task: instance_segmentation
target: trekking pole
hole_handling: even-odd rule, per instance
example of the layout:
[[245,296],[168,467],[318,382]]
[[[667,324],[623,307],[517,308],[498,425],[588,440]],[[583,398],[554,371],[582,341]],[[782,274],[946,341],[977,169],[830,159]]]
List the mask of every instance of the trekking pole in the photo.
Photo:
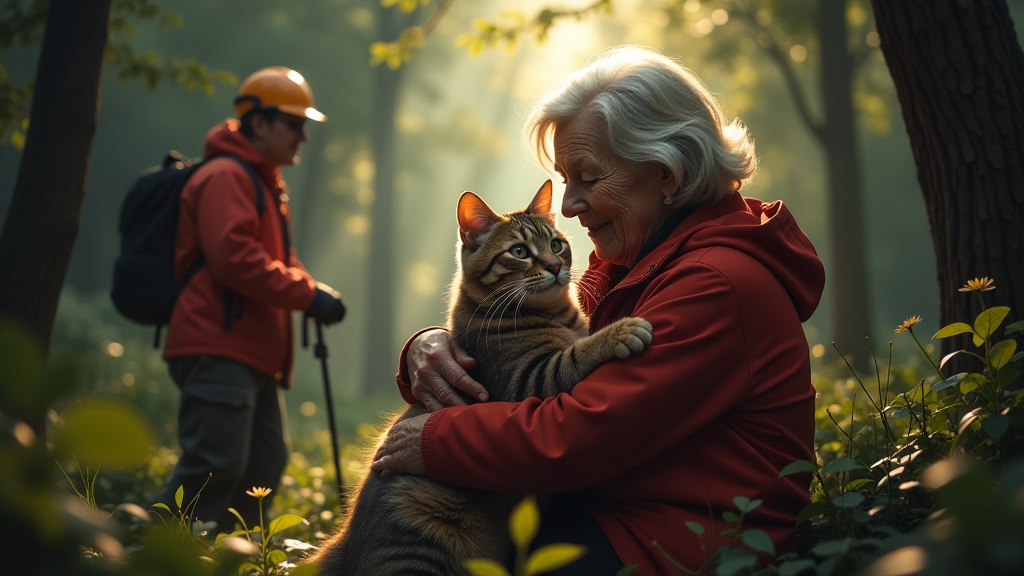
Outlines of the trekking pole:
[[[314,348],[314,356],[320,360],[326,400],[329,427],[331,435],[333,455],[333,460],[338,488],[339,500],[339,507],[344,509],[345,505],[343,480],[340,463],[341,455],[336,428],[332,395],[327,364],[328,351],[323,338],[322,324],[314,319],[316,326],[317,342]],[[308,322],[303,322],[303,346],[308,348]]]

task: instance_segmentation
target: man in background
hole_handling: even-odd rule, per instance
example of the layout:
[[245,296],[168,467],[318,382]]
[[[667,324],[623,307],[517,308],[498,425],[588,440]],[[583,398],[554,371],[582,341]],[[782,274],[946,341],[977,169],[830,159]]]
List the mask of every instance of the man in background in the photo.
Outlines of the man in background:
[[281,388],[290,388],[293,362],[292,311],[300,310],[324,325],[341,321],[346,311],[337,291],[315,281],[299,260],[290,241],[290,215],[287,188],[279,169],[297,163],[300,145],[307,141],[306,120],[325,122],[326,116],[316,109],[311,88],[298,72],[282,67],[268,67],[254,73],[243,82],[234,101],[237,118],[227,119],[207,132],[203,162],[182,191],[175,250],[175,274],[181,279],[189,268],[199,264],[178,297],[169,323],[164,353],[171,375],[181,392],[177,431],[183,454],[158,499],[175,511],[175,491],[184,486],[183,510],[199,494],[192,520],[217,521],[220,532],[230,532],[237,519],[226,509],[235,508],[251,527],[258,522],[258,500],[244,493],[254,487],[277,488],[288,457]]

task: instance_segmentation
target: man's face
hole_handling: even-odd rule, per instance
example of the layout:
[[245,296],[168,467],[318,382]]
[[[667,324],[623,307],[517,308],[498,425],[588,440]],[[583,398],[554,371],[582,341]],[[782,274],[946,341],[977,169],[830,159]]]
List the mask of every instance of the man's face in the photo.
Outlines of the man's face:
[[270,165],[275,167],[293,165],[299,162],[299,151],[300,145],[308,140],[305,128],[306,119],[298,116],[278,112],[269,123],[264,116],[260,115],[253,117],[252,124],[254,137],[252,141]]

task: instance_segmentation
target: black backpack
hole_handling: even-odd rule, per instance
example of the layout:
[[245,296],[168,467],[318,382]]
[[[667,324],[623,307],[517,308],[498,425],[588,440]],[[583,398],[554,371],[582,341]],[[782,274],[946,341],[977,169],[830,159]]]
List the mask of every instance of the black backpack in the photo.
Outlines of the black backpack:
[[205,265],[205,257],[201,254],[191,263],[182,277],[176,280],[174,274],[175,240],[179,217],[181,193],[191,175],[209,160],[221,157],[230,158],[244,167],[255,185],[257,212],[262,215],[265,208],[265,200],[260,180],[251,166],[240,158],[230,155],[218,155],[198,161],[191,160],[176,151],[171,151],[160,165],[144,171],[135,181],[122,204],[118,227],[121,235],[120,254],[115,262],[111,298],[118,312],[132,321],[157,327],[153,345],[158,348],[161,327],[168,322],[178,295],[198,269]]

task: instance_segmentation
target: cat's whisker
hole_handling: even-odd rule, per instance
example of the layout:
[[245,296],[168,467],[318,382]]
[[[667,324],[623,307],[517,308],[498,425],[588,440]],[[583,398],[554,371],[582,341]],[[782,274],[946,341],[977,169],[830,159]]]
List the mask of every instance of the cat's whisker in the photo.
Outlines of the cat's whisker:
[[[478,331],[477,342],[479,348],[479,339],[484,334],[488,334],[490,322],[495,315],[499,313],[496,309],[502,305],[506,301],[511,302],[520,291],[526,289],[527,279],[522,279],[508,284],[512,289],[508,292],[504,294],[488,307],[484,315],[484,318]],[[484,328],[488,329],[485,332]]]
[[[518,291],[522,289],[526,282],[525,280],[518,280],[505,285],[509,287],[509,291],[503,294],[492,303],[487,308],[483,315],[483,319],[480,323],[480,326],[476,334],[476,344],[478,348],[480,344],[480,337],[485,333],[484,328],[489,331],[490,320],[487,317],[493,317],[493,313],[497,314],[495,309],[508,299],[514,298]],[[479,305],[476,309],[479,310]]]
[[472,320],[475,318],[480,309],[488,300],[504,291],[513,290],[515,287],[523,282],[522,280],[508,283],[501,286],[489,293],[480,303],[467,320],[466,333],[470,333]]
[[597,291],[593,287],[580,283],[576,283],[577,290],[581,291],[592,299],[596,302],[598,299]]
[[[497,330],[498,346],[501,347],[501,323],[504,317],[505,312],[514,301],[515,301],[519,294],[523,294],[523,299],[529,292],[530,285],[525,285],[518,290],[512,293],[509,298],[503,298],[504,306],[496,315],[498,318]],[[489,332],[489,322],[488,324],[488,334]],[[493,321],[494,316],[492,316]]]

